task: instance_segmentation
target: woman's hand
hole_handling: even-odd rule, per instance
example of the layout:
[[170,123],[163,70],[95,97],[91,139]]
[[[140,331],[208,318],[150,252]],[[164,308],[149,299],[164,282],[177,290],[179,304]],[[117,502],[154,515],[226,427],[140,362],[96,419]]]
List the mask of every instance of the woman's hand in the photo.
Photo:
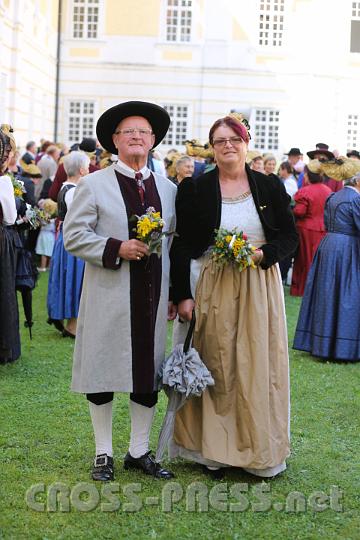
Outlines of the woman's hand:
[[148,246],[144,243],[136,239],[132,239],[127,241],[123,241],[120,247],[118,254],[121,258],[129,261],[134,260],[141,260],[145,256],[149,255],[149,251]]
[[182,300],[178,305],[178,311],[179,319],[183,321],[191,321],[192,317],[192,313],[195,305],[195,303],[193,299],[185,299],[187,300]]
[[256,266],[260,266],[259,265],[262,261],[264,257],[264,254],[262,250],[260,249],[255,249],[257,250],[253,253],[252,258],[253,261]]
[[168,320],[170,321],[175,319],[177,314],[177,306],[171,301],[169,301],[168,304]]

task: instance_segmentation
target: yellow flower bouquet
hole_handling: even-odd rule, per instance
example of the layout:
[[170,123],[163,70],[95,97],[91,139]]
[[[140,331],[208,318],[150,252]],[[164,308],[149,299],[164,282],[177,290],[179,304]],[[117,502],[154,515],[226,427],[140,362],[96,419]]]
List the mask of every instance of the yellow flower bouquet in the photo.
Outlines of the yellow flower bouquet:
[[42,225],[46,225],[50,222],[51,216],[41,209],[37,207],[33,207],[27,204],[27,208],[24,221],[28,222],[31,229],[36,229],[42,226]]
[[140,216],[136,215],[129,219],[132,221],[136,221],[136,227],[133,229],[136,233],[136,238],[146,244],[149,248],[149,254],[156,253],[161,258],[161,251],[162,239],[175,233],[170,232],[163,232],[163,230],[165,223],[161,216],[160,212],[156,212],[153,207],[149,207],[146,211],[146,213]]
[[256,248],[250,244],[247,238],[247,235],[241,231],[239,232],[235,229],[231,231],[220,228],[216,233],[215,243],[212,249],[211,258],[218,264],[222,266],[228,263],[235,264],[238,268],[241,271],[248,267],[256,268],[256,266],[251,258],[256,249]]
[[14,192],[14,196],[22,199],[23,198],[23,194],[26,193],[26,190],[23,182],[17,179],[12,175],[9,174],[10,178],[12,182]]

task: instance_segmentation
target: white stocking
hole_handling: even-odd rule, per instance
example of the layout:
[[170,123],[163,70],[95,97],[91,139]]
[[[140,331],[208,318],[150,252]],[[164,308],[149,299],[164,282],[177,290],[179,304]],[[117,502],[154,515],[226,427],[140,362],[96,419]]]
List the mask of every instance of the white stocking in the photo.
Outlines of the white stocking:
[[131,431],[129,451],[130,455],[135,458],[139,458],[140,457],[149,451],[149,438],[155,410],[155,406],[151,407],[151,408],[141,405],[130,400],[129,404],[131,421]]
[[96,449],[96,455],[106,454],[111,457],[113,456],[112,441],[112,407],[113,401],[101,405],[97,405],[89,401],[89,408],[94,432]]

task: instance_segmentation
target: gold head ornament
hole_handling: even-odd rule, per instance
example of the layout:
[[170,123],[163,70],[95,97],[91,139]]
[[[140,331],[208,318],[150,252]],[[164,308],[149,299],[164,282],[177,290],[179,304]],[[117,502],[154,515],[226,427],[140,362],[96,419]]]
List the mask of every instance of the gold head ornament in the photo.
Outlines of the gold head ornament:
[[214,155],[212,147],[206,142],[203,146],[198,139],[193,139],[185,141],[186,152],[190,157],[213,158]]
[[246,163],[250,164],[255,158],[262,158],[262,154],[259,152],[255,150],[249,150],[246,155]]
[[312,161],[311,159],[307,165],[307,166],[310,171],[311,172],[315,174],[323,174],[323,172],[322,167],[323,163],[317,159],[313,159]]
[[178,152],[173,152],[170,156],[170,157],[165,158],[166,172],[168,177],[176,178],[176,164],[177,160],[184,154],[182,154]]
[[243,117],[243,116],[241,113],[237,112],[232,112],[227,115],[227,116],[231,117],[239,123],[245,126],[246,129],[248,133],[249,139],[251,139],[250,130],[250,125],[247,119]]
[[340,181],[346,180],[356,175],[360,170],[360,161],[351,159],[343,156],[340,156],[336,159],[325,162],[322,162],[321,165],[323,173],[330,178]]
[[13,128],[8,124],[1,124],[0,128],[3,133],[10,139],[11,150],[15,153],[16,151],[16,144],[15,139],[13,135]]

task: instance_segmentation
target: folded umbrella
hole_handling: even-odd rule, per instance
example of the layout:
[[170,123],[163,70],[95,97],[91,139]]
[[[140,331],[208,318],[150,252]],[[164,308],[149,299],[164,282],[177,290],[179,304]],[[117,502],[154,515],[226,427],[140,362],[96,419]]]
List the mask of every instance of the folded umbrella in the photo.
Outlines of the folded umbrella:
[[31,327],[33,326],[32,313],[32,291],[36,284],[38,273],[33,261],[32,256],[30,251],[21,246],[18,250],[18,257],[16,273],[16,288],[21,294],[25,318],[24,326],[29,329],[30,339],[32,339],[32,332]]
[[173,434],[176,414],[184,404],[187,398],[191,396],[201,396],[207,386],[214,386],[214,380],[209,371],[194,348],[190,346],[195,325],[195,313],[193,312],[191,323],[184,344],[176,345],[169,357],[165,360],[160,368],[158,375],[159,381],[159,387],[164,389],[168,397],[168,402],[167,409],[160,432],[156,454],[156,462],[161,461],[162,457]]

